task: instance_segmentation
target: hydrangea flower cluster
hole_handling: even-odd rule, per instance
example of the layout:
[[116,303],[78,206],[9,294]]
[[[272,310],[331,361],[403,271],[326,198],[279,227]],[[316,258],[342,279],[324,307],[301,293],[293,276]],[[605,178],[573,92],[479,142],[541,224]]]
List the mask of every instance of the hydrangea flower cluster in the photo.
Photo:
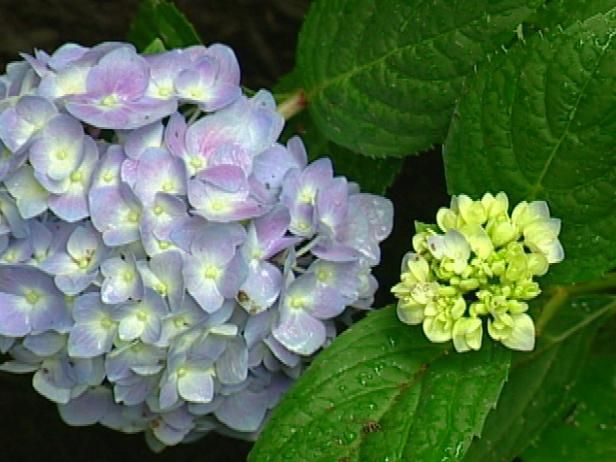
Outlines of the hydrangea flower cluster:
[[509,202],[506,193],[500,192],[495,196],[487,192],[481,199],[474,201],[466,195],[453,196],[450,208],[442,208],[437,212],[437,226],[425,226],[412,238],[414,252],[407,253],[402,264],[401,282],[391,290],[399,300],[397,310],[399,319],[406,324],[422,324],[425,335],[431,342],[446,342],[452,340],[457,352],[477,350],[481,347],[484,324],[481,317],[487,318],[487,330],[490,337],[512,349],[527,351],[534,349],[535,337],[534,322],[528,314],[528,301],[540,295],[540,288],[534,277],[546,274],[550,264],[561,262],[565,254],[559,240],[560,220],[551,218],[547,204],[542,201],[518,203],[509,216]]
[[391,232],[393,209],[388,199],[360,192],[357,185],[335,175],[327,157],[308,164],[303,143],[295,137],[285,145],[276,142],[285,124],[270,93],[262,90],[249,98],[241,92],[239,67],[233,51],[224,45],[199,46],[142,56],[128,43],[106,43],[90,48],[68,43],[50,55],[40,51],[8,66],[0,81],[0,351],[11,356],[0,369],[17,373],[33,373],[34,389],[58,404],[63,420],[74,425],[102,424],[125,432],[143,432],[154,449],[191,440],[213,430],[251,439],[259,432],[266,415],[312,355],[336,335],[335,321],[348,307],[369,308],[377,284],[370,270],[380,259],[379,243]]

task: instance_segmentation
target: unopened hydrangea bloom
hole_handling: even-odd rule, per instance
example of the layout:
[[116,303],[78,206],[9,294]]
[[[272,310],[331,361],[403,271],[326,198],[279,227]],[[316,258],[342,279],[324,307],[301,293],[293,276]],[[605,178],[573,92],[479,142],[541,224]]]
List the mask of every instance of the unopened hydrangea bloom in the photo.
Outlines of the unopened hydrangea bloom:
[[560,220],[551,217],[546,203],[542,201],[517,203],[510,215],[507,194],[500,192],[495,196],[487,192],[480,200],[473,200],[465,195],[453,196],[450,208],[441,208],[437,214],[437,225],[424,227],[413,238],[413,252],[409,252],[403,260],[401,282],[391,289],[398,299],[397,313],[400,320],[408,324],[422,324],[425,335],[433,342],[446,342],[452,340],[458,353],[481,348],[484,327],[483,318],[487,319],[487,330],[490,337],[512,349],[527,351],[534,349],[535,331],[533,320],[528,313],[528,301],[538,296],[541,290],[534,278],[546,274],[550,265],[562,261],[564,252],[559,240]]
[[[360,192],[358,185],[335,176],[329,158],[309,163],[301,139],[292,137],[285,146],[277,141],[285,124],[270,93],[262,90],[250,98],[241,94],[239,66],[232,50],[223,45],[199,46],[142,56],[126,43],[104,43],[90,48],[68,43],[50,55],[41,51],[9,66],[0,80],[0,352],[11,356],[0,370],[17,373],[33,372],[33,388],[57,404],[64,421],[74,425],[102,424],[124,432],[146,431],[146,440],[156,449],[194,439],[212,430],[251,439],[258,433],[268,413],[313,355],[336,336],[334,319],[351,309],[369,307],[377,285],[370,271],[380,260],[379,244],[391,232],[393,209],[388,199]],[[538,249],[547,245],[530,227],[528,237]]]

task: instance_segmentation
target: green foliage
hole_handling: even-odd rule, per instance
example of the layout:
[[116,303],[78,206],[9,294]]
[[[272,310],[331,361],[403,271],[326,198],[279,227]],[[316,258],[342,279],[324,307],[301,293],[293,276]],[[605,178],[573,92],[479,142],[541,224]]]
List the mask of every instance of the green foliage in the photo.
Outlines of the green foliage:
[[403,164],[403,160],[396,158],[376,158],[360,155],[327,140],[315,126],[308,113],[304,112],[288,121],[285,131],[285,138],[294,135],[299,135],[305,143],[310,161],[324,156],[331,157],[336,175],[342,175],[360,184],[362,192],[369,192],[377,194],[384,194],[389,186],[393,184]]
[[[606,296],[581,297],[562,307],[557,317],[553,318],[540,338],[536,350],[530,354],[517,354],[512,365],[509,378],[500,396],[496,409],[490,413],[486,421],[481,438],[474,441],[464,460],[468,462],[509,462],[522,453],[527,446],[535,439],[553,418],[563,412],[567,403],[567,395],[579,374],[581,367],[585,362],[592,339],[598,326],[609,312],[613,312],[615,307],[614,298]],[[562,460],[591,460],[595,459],[567,459]],[[561,460],[556,458],[547,460]]]
[[612,462],[616,459],[616,409],[613,404],[616,393],[616,354],[613,350],[611,354],[594,356],[586,364],[579,382],[572,392],[571,403],[566,410],[565,414],[542,434],[539,444],[528,449],[523,456],[524,462],[549,462],[553,460]]
[[417,329],[404,325],[397,319],[394,308],[390,307],[370,314],[343,334],[317,358],[275,410],[268,425],[257,442],[249,458],[249,462],[283,461],[302,461],[321,462],[422,461],[461,460],[472,438],[480,432],[486,415],[495,404],[507,375],[510,352],[489,341],[480,352],[461,354],[450,353],[448,346],[430,343]]
[[514,203],[523,200],[546,199],[554,216],[561,218],[563,223],[561,238],[566,256],[564,262],[554,267],[548,276],[551,282],[565,283],[595,278],[616,265],[616,175],[616,94],[613,90],[616,76],[616,8],[608,13],[597,15],[583,22],[573,24],[562,32],[534,36],[515,46],[507,53],[501,53],[480,69],[478,75],[470,81],[468,92],[459,103],[445,147],[445,159],[448,184],[451,193],[466,193],[477,197],[487,191],[506,191]]
[[163,45],[168,49],[185,47],[201,43],[199,36],[190,22],[186,18],[175,6],[172,2],[164,0],[142,0],[139,7],[137,14],[131,24],[128,39],[141,50],[147,49],[156,39],[160,39]]
[[160,38],[156,38],[143,50],[143,54],[152,54],[161,53],[165,51],[166,51],[165,45],[164,44]]
[[427,148],[444,139],[455,102],[462,90],[464,78],[490,53],[513,39],[516,26],[527,18],[542,2],[538,0],[437,0],[430,2],[390,0],[319,0],[312,5],[300,35],[298,50],[298,69],[308,98],[310,113],[318,128],[331,140],[356,152],[374,156],[404,156]]

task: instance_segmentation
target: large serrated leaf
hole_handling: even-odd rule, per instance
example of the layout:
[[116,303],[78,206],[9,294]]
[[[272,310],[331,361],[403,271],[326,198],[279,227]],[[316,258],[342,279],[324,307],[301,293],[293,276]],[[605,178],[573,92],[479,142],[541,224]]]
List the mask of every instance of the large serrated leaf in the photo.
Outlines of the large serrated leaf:
[[475,66],[503,44],[512,40],[516,26],[528,17],[542,1],[538,0],[436,0],[428,2],[416,0],[319,0],[312,5],[300,35],[298,49],[298,66],[308,98],[310,112],[319,129],[331,140],[356,152],[374,156],[403,156],[425,149],[444,139],[455,102],[460,94],[464,77],[472,73]]
[[616,460],[616,352],[608,355],[593,355],[583,370],[578,384],[573,390],[570,404],[564,415],[544,432],[536,445],[523,453],[523,462],[549,462],[553,460],[559,460],[575,462],[612,462]]
[[334,143],[327,140],[317,129],[307,113],[303,113],[288,121],[285,130],[284,136],[289,137],[295,135],[299,135],[305,143],[310,161],[323,157],[329,157],[333,162],[335,174],[344,176],[360,185],[362,192],[368,192],[376,194],[384,194],[388,188],[392,185],[403,165],[403,159],[395,158],[374,158],[355,153]]
[[615,303],[613,297],[605,296],[592,296],[578,299],[562,308],[539,340],[536,350],[531,354],[518,354],[514,359],[508,381],[505,385],[499,399],[496,409],[491,412],[486,420],[481,438],[474,441],[465,457],[464,462],[509,462],[522,453],[531,442],[538,437],[547,424],[562,411],[567,402],[567,394],[573,385],[586,358],[594,333],[606,315],[613,310]]
[[374,462],[378,461],[407,462],[458,461],[464,455],[473,436],[480,432],[486,415],[496,402],[507,375],[510,352],[488,341],[480,352],[460,354],[449,352],[449,346],[430,343],[418,329],[402,324],[397,318],[394,307],[390,307],[371,314],[344,333],[319,356],[277,407],[249,457],[249,462],[300,461],[323,462]]
[[616,265],[616,107],[616,9],[607,14],[600,14],[560,32],[530,37],[525,46],[516,46],[507,54],[503,53],[484,66],[472,81],[468,93],[460,102],[445,147],[445,158],[448,187],[451,193],[466,193],[477,197],[487,191],[506,191],[514,203],[522,200],[547,199],[554,216],[561,218],[563,223],[561,238],[565,249],[566,259],[550,271],[548,278],[553,282],[574,282],[594,278]]
[[[402,167],[404,159],[392,158],[375,158],[361,155],[329,141],[321,131],[316,126],[307,112],[303,111],[286,122],[282,137],[284,141],[295,135],[300,136],[305,144],[310,161],[323,157],[329,157],[333,162],[335,174],[344,176],[360,185],[362,191],[377,194],[384,194],[393,183]],[[301,86],[300,76],[297,69],[282,77],[274,88],[275,94],[288,97],[292,91]]]
[[171,1],[163,0],[141,0],[137,14],[131,24],[128,36],[129,40],[136,45],[139,50],[143,50],[159,38],[167,49],[180,48],[202,43],[193,26]]

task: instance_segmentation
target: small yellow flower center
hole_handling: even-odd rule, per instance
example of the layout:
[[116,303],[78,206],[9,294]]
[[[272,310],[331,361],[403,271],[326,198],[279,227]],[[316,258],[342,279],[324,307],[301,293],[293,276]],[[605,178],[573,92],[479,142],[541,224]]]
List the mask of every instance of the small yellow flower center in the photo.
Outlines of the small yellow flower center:
[[201,169],[203,166],[203,159],[198,156],[192,156],[190,160],[190,166],[197,170],[197,169]]
[[118,98],[115,94],[111,94],[106,96],[100,100],[100,105],[107,108],[111,108],[117,106],[119,102]]
[[291,308],[296,309],[300,309],[304,308],[305,304],[305,302],[304,298],[295,296],[296,297],[291,297],[289,304]]
[[71,173],[70,178],[71,182],[75,183],[80,182],[82,181],[83,177],[83,176],[82,172],[78,171],[74,171],[76,172]]
[[61,150],[56,151],[55,155],[56,159],[61,160],[65,160],[68,156],[68,154],[66,150],[65,149],[61,149]]
[[132,282],[134,279],[135,275],[133,271],[131,270],[128,270],[124,271],[122,276],[124,281],[128,283]]
[[158,205],[154,207],[154,214],[158,216],[162,214],[164,210],[162,206]]
[[148,319],[148,316],[146,312],[142,310],[141,310],[137,312],[136,316],[139,321],[144,322]]
[[37,303],[40,300],[41,296],[38,292],[34,290],[29,290],[25,295],[26,300],[29,304],[33,305]]
[[205,270],[204,273],[205,278],[210,279],[214,279],[218,277],[220,273],[219,269],[213,265],[208,265]]
[[130,211],[127,218],[129,222],[133,223],[137,223],[138,222],[140,218],[140,214],[139,213],[135,211]]
[[104,172],[102,176],[102,180],[107,183],[111,182],[114,178],[114,175],[112,171],[107,170],[107,171]]
[[107,330],[113,327],[114,326],[114,322],[113,321],[110,317],[106,316],[101,319],[100,323],[102,327],[102,328]]
[[167,294],[168,290],[167,286],[166,285],[162,283],[159,283],[155,285],[154,290],[158,292],[160,295],[164,296]]
[[182,366],[183,367],[178,368],[177,373],[178,377],[183,377],[188,373],[188,369],[186,367]]
[[164,241],[159,241],[159,248],[162,250],[167,250],[171,245],[172,244],[168,241],[162,240]]
[[324,283],[330,280],[332,276],[332,272],[325,269],[319,269],[316,273],[317,278],[319,281]]
[[167,181],[163,183],[162,188],[163,192],[171,192],[173,189],[173,185],[171,181],[167,180]]

